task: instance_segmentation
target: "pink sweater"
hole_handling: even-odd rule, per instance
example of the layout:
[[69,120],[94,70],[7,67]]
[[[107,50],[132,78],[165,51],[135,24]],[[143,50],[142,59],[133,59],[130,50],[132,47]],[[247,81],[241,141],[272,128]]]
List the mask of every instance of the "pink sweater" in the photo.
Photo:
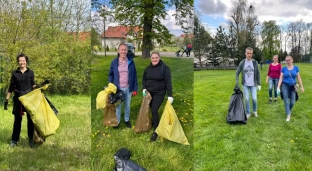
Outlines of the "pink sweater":
[[275,67],[274,65],[273,67],[272,62],[269,66],[268,74],[267,75],[271,78],[278,78],[280,77],[281,69],[281,64],[278,63]]

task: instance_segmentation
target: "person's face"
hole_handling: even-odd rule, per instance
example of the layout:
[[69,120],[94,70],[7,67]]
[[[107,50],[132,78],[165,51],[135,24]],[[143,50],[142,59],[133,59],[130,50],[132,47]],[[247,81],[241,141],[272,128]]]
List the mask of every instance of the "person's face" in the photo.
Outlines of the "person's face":
[[277,56],[273,56],[273,60],[275,63],[278,62],[278,57]]
[[18,61],[19,65],[21,68],[25,68],[27,65],[27,63],[25,57],[19,57]]
[[126,58],[126,57],[128,50],[127,46],[125,45],[121,45],[118,50],[118,52],[121,58]]
[[253,50],[251,50],[247,49],[245,53],[247,59],[251,59],[253,54]]
[[287,65],[291,65],[293,62],[293,61],[292,57],[286,57],[286,59],[285,60]]
[[151,62],[153,66],[157,65],[159,63],[160,59],[160,57],[156,54],[152,54],[151,58]]

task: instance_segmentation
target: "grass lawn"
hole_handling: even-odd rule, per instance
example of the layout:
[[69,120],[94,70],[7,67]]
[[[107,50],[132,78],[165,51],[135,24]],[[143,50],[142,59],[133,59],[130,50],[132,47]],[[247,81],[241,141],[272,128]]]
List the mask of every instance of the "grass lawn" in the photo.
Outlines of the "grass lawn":
[[[170,67],[171,71],[173,88],[173,96],[174,100],[173,105],[186,135],[191,145],[189,146],[180,144],[163,139],[158,138],[156,142],[149,141],[152,134],[152,130],[146,133],[136,134],[133,129],[127,128],[123,121],[124,115],[122,111],[122,118],[121,123],[118,129],[103,126],[103,116],[104,110],[95,110],[95,101],[97,94],[102,88],[108,84],[108,75],[110,64],[114,57],[106,57],[98,56],[93,58],[91,66],[92,67],[91,78],[91,103],[92,135],[91,150],[92,170],[112,170],[115,165],[113,156],[120,148],[124,147],[130,150],[132,154],[131,159],[149,171],[157,171],[162,170],[171,171],[182,170],[186,171],[193,170],[193,96],[193,59],[169,58],[161,58]],[[141,83],[144,69],[149,65],[150,61],[149,59],[134,58],[138,76],[138,82],[139,88],[137,96],[131,98],[131,113],[130,122],[134,125],[140,108],[142,97],[142,85]],[[161,115],[162,113],[165,101],[159,111]]]
[[226,123],[227,111],[231,94],[235,84],[235,70],[218,70],[200,71],[194,72],[194,121],[194,161],[195,170],[207,171],[208,170],[312,170],[312,148],[311,144],[312,132],[312,116],[311,99],[312,93],[309,88],[312,87],[312,80],[310,74],[311,64],[298,64],[305,89],[305,93],[300,93],[299,98],[292,111],[292,116],[290,122],[285,122],[286,116],[283,102],[279,97],[277,103],[268,104],[268,86],[265,82],[268,66],[264,65],[261,71],[261,81],[262,89],[258,94],[258,118],[251,116],[246,125],[230,125]]
[[57,95],[53,96],[48,96],[49,100],[55,105],[59,112],[58,117],[60,121],[60,126],[58,129],[56,134],[47,138],[45,143],[40,146],[36,145],[33,149],[28,146],[27,126],[27,119],[25,115],[23,116],[21,136],[18,146],[11,148],[9,146],[13,127],[14,117],[11,113],[12,109],[12,105],[9,105],[8,110],[3,110],[3,106],[1,106],[0,113],[1,113],[0,126],[1,133],[0,136],[1,141],[0,146],[0,171],[12,171],[29,170],[33,171],[54,170],[60,170],[75,171],[79,170],[83,171],[90,170],[90,146],[91,148],[90,135],[91,126],[90,117],[90,96],[61,96]]

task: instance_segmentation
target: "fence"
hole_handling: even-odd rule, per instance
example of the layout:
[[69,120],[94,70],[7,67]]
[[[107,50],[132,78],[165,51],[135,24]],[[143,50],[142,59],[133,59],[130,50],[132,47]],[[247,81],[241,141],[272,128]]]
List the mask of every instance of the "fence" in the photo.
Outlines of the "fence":
[[201,67],[199,63],[194,63],[194,70],[236,70],[237,67],[234,62],[230,62],[220,63],[216,62],[214,63],[210,63],[206,62],[208,63],[203,63]]

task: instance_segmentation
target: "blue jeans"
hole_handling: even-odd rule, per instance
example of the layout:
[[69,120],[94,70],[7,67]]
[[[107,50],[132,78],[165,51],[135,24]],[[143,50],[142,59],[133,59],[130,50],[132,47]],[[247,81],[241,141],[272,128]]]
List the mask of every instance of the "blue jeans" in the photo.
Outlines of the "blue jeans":
[[256,112],[257,110],[257,90],[256,86],[244,86],[243,84],[242,88],[243,86],[244,99],[245,97],[246,111],[247,115],[250,115],[251,111],[250,113],[250,106],[249,91],[251,92],[253,107],[253,112]]
[[281,92],[283,96],[284,103],[286,114],[286,115],[290,115],[291,114],[291,110],[293,107],[295,103],[296,98],[296,94],[294,90],[293,86],[288,85],[283,83],[281,87]]
[[129,92],[129,88],[120,88],[123,92],[123,94],[125,98],[123,102],[116,106],[116,114],[118,119],[118,123],[120,123],[121,117],[121,107],[124,102],[124,121],[127,122],[130,120],[130,108],[131,96],[131,92]]
[[272,90],[274,86],[274,97],[277,98],[277,86],[279,79],[280,78],[269,78],[269,98],[272,98]]

